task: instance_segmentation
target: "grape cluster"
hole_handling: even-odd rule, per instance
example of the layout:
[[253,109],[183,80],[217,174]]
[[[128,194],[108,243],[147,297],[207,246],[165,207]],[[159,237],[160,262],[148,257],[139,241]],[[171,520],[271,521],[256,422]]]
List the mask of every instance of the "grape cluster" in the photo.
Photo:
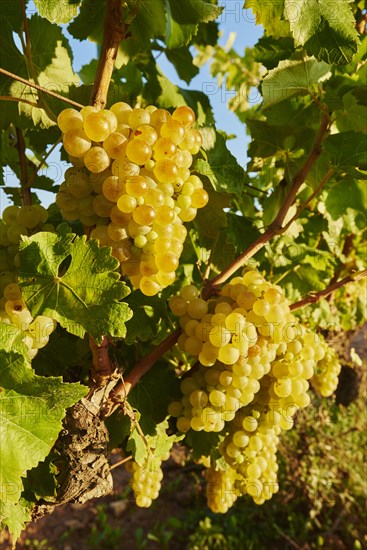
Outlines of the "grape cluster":
[[90,236],[99,240],[102,246],[112,246],[112,254],[120,261],[122,273],[128,276],[134,288],[139,288],[146,295],[154,295],[173,282],[187,232],[183,222],[190,222],[195,218],[197,210],[207,204],[208,196],[200,179],[190,172],[193,156],[201,148],[201,133],[194,128],[195,114],[188,106],[178,107],[173,113],[151,106],[133,109],[125,102],[117,102],[108,110],[97,111],[94,107],[83,107],[80,112],[74,109],[66,109],[58,116],[58,124],[63,134],[63,144],[74,166],[66,172],[65,181],[61,186],[56,201],[65,219],[72,221],[79,219],[86,226],[95,226]]
[[207,482],[206,491],[207,502],[210,509],[215,513],[226,513],[235,502],[240,494],[236,487],[237,476],[235,470],[229,467],[222,469],[217,469],[210,467],[205,470],[204,475]]
[[51,317],[40,315],[33,318],[22,297],[21,289],[16,282],[9,282],[2,290],[3,296],[0,301],[0,322],[14,325],[19,329],[25,332],[25,336],[23,341],[27,348],[29,358],[32,359],[37,353],[39,349],[47,345],[50,334],[56,329],[56,323]]
[[23,330],[26,334],[23,340],[28,349],[28,353],[30,360],[37,354],[38,350],[47,344],[49,336],[56,327],[56,323],[50,317],[39,315],[34,320],[22,297],[21,290],[17,283],[16,271],[19,266],[19,244],[22,236],[29,236],[41,230],[46,231],[55,231],[54,225],[47,223],[48,213],[46,209],[36,203],[35,205],[17,207],[16,205],[9,206],[4,209],[0,226],[0,322],[15,325],[18,329]]
[[[48,223],[48,211],[40,205],[36,204],[35,205],[19,207],[15,205],[9,206],[4,209],[0,223],[0,278],[4,277],[4,273],[11,273],[19,267],[19,259],[18,255],[21,236],[29,236],[41,230],[46,231],[54,231],[54,226]],[[9,282],[13,281],[12,277]]]
[[126,462],[125,469],[132,474],[131,475],[130,484],[133,491],[136,504],[140,507],[147,508],[151,506],[153,500],[158,498],[161,486],[161,482],[163,478],[163,473],[161,465],[163,461],[167,460],[170,455],[169,450],[165,455],[155,456],[154,453],[149,455],[146,461],[141,465],[134,461]]
[[179,296],[172,296],[168,302],[172,311],[178,317],[183,331],[178,342],[182,350],[198,361],[181,380],[182,399],[169,404],[168,413],[177,419],[177,428],[180,432],[195,431],[220,432],[221,441],[218,450],[226,466],[219,469],[212,465],[207,476],[211,487],[207,502],[213,511],[226,511],[238,496],[248,493],[258,505],[266,502],[278,489],[276,452],[281,432],[292,428],[296,411],[310,404],[309,381],[316,379],[315,370],[327,360],[326,347],[321,345],[315,335],[303,327],[293,315],[281,288],[268,282],[256,270],[248,270],[240,277],[236,277],[223,287],[219,295],[205,301],[193,285],[187,285],[181,289]]
[[333,348],[329,347],[324,340],[320,340],[318,348],[324,351],[324,356],[317,364],[314,375],[311,379],[311,382],[314,388],[324,397],[328,397],[332,395],[337,388],[339,380],[339,375],[341,371],[341,365],[337,354]]

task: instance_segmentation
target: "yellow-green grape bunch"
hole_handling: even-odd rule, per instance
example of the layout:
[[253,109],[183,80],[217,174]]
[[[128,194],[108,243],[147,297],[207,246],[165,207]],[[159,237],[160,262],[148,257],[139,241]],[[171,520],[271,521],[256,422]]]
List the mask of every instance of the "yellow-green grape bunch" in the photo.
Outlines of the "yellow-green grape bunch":
[[40,315],[33,318],[22,297],[21,289],[16,282],[9,282],[6,286],[1,289],[3,296],[0,301],[0,322],[14,325],[19,329],[25,332],[25,336],[23,341],[28,349],[28,355],[31,360],[36,355],[39,349],[47,345],[50,334],[56,329],[56,323],[51,317]]
[[[177,425],[179,430],[185,432],[191,428],[197,431],[222,431],[225,422],[231,421],[238,409],[251,403],[260,388],[262,378],[271,372],[272,366],[278,355],[289,349],[287,359],[291,358],[291,350],[300,353],[302,345],[297,338],[301,337],[303,329],[294,316],[290,313],[289,306],[280,288],[265,281],[257,271],[248,271],[241,277],[236,277],[222,289],[221,295],[206,301],[200,298],[198,291],[192,284],[182,288],[180,295],[171,297],[169,304],[173,313],[179,316],[183,333],[177,342],[183,351],[199,360],[200,365],[192,374],[181,381],[182,400],[170,405],[169,414],[178,418]],[[290,379],[279,381],[275,390],[285,397],[292,388]],[[300,357],[306,361],[307,353],[314,357],[315,351],[303,351]],[[303,406],[302,398],[298,397],[299,406]],[[310,369],[307,373],[307,380],[313,373]]]
[[[91,237],[99,240],[101,245],[112,247],[114,256],[120,261],[122,272],[129,277],[134,288],[140,288],[145,295],[154,295],[173,282],[187,232],[183,224],[195,218],[197,210],[207,204],[208,196],[200,179],[190,173],[193,157],[201,148],[201,133],[194,127],[195,115],[191,108],[185,106],[179,107],[171,114],[165,110],[150,106],[145,109],[133,108],[123,102],[117,102],[108,110],[97,111],[94,107],[85,107],[79,112],[74,109],[66,109],[58,116],[58,124],[63,133],[63,145],[74,165],[72,176],[73,181],[62,184],[57,202],[65,218],[70,221],[78,219],[86,225],[98,225],[91,233]],[[90,173],[89,186],[85,170]]]
[[225,513],[230,509],[241,494],[236,487],[237,476],[235,470],[229,467],[225,469],[216,469],[213,467],[209,467],[203,472],[207,482],[206,489],[206,494],[208,507],[215,513]]
[[151,507],[152,501],[158,498],[161,486],[161,482],[163,478],[163,472],[161,466],[162,460],[168,459],[169,453],[168,456],[158,458],[153,456],[149,457],[143,466],[134,461],[127,462],[125,468],[131,473],[130,484],[133,490],[135,501],[138,507],[146,508]]
[[317,363],[314,374],[311,379],[311,383],[316,390],[324,397],[328,397],[332,395],[337,388],[339,380],[339,375],[341,371],[341,365],[336,351],[329,346],[325,341],[321,341],[318,343],[319,349],[324,350],[324,356]]
[[47,210],[39,204],[19,207],[15,205],[9,206],[4,209],[0,223],[0,277],[5,272],[12,272],[19,267],[19,259],[18,255],[21,236],[29,236],[41,230],[48,231],[55,230],[51,224],[47,224],[48,214]]
[[236,476],[235,488],[243,495],[248,494],[256,504],[262,504],[278,491],[277,475],[278,467],[276,456],[280,430],[278,419],[274,421],[270,410],[261,412],[255,404],[253,407],[247,407],[238,411],[235,418],[229,425],[229,432],[219,446],[220,453],[224,458],[229,468],[234,471],[232,477]]

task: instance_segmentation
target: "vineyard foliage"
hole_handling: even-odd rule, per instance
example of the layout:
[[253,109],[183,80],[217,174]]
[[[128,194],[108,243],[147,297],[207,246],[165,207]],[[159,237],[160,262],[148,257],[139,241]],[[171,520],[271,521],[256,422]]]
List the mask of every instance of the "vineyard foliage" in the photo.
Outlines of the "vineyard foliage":
[[[335,352],[329,349],[320,333],[354,329],[365,321],[366,314],[367,104],[367,56],[366,13],[363,1],[336,0],[218,2],[214,0],[34,0],[0,1],[0,132],[1,159],[0,186],[13,205],[4,209],[0,229],[0,520],[17,539],[26,524],[65,502],[82,502],[112,491],[108,457],[118,447],[132,475],[132,487],[138,506],[148,507],[158,495],[162,474],[161,466],[176,441],[186,446],[205,471],[208,505],[214,512],[224,512],[242,495],[260,505],[277,491],[276,454],[281,432],[292,428],[298,409],[308,406],[313,392],[329,397],[336,388],[340,366]],[[231,137],[216,127],[209,95],[188,85],[206,63],[210,68],[213,87],[231,90],[230,101],[222,107],[233,112],[245,126],[249,137],[248,154],[237,160],[226,146]],[[243,21],[251,15],[265,32],[254,46],[242,52],[219,44],[219,26],[229,14],[233,3]],[[86,40],[96,42],[96,57],[75,73],[74,65]],[[163,53],[187,88],[177,86],[164,75],[158,64]],[[59,155],[60,178],[51,177],[50,153]],[[47,209],[42,206],[43,191],[54,193],[54,202]],[[89,450],[91,469],[79,458]]]

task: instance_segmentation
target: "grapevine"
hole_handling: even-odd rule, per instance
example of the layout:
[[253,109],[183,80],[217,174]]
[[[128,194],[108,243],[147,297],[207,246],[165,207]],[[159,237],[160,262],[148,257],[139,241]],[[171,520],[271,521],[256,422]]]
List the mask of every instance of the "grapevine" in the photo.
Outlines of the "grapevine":
[[[218,39],[228,8],[215,0],[151,2],[147,0],[108,0],[89,10],[88,2],[36,2],[33,15],[25,1],[8,4],[0,15],[4,56],[0,70],[0,138],[2,169],[0,183],[11,204],[2,206],[0,225],[0,402],[2,417],[0,456],[0,522],[17,540],[27,524],[67,502],[81,503],[112,493],[112,469],[123,464],[130,476],[126,489],[139,508],[149,508],[165,496],[164,477],[178,450],[200,475],[201,494],[213,514],[226,514],[241,498],[250,505],[282,507],[285,501],[280,455],[286,442],[298,433],[300,416],[327,399],[337,407],[342,375],[341,359],[326,335],[355,329],[366,322],[366,267],[365,256],[366,180],[365,75],[367,61],[364,11],[361,3],[340,0],[337,11],[304,2],[301,19],[290,1],[269,7],[246,2],[265,34],[241,56],[232,45],[221,46]],[[226,108],[248,131],[249,148],[230,151],[234,130],[222,114]],[[189,83],[208,61],[212,80],[194,91]],[[160,63],[163,57],[189,87],[176,86],[163,72]],[[99,45],[98,61],[78,59],[87,41]],[[232,95],[227,107],[222,93],[220,115],[215,108],[223,84]],[[358,380],[359,357],[353,349],[348,351]],[[47,208],[43,205],[44,190],[53,196]],[[81,42],[80,52],[73,48],[69,35]],[[254,89],[258,95],[255,104],[249,99]],[[345,501],[356,503],[358,499],[348,495]],[[112,465],[116,452],[122,459]]]

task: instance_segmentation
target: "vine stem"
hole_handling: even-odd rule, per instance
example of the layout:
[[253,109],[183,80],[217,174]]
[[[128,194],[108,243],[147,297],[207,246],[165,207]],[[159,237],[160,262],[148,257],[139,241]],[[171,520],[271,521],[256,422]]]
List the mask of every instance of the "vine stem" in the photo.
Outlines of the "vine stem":
[[36,103],[29,100],[17,97],[7,96],[0,96],[0,102],[1,100],[6,101],[13,101],[19,103],[19,102],[27,104],[35,108],[40,108],[40,106]]
[[[106,105],[108,92],[119,45],[125,35],[126,27],[123,17],[122,3],[121,0],[106,0],[103,40],[93,87],[90,100],[90,104],[102,110]],[[105,335],[103,338],[102,343],[99,347],[92,336],[90,336],[90,346],[93,356],[91,377],[94,382],[98,384],[102,384],[107,381],[114,371],[114,366],[108,352],[110,341]]]
[[154,350],[139,361],[121,383],[116,386],[113,391],[111,397],[115,402],[122,401],[125,399],[131,390],[139,380],[155,363],[163,355],[176,343],[181,333],[181,329],[177,329],[161,342]]
[[26,150],[25,143],[23,134],[20,128],[16,127],[16,136],[17,140],[16,147],[18,152],[20,167],[21,178],[20,176],[21,190],[20,192],[21,196],[23,206],[28,206],[32,205],[31,189],[30,189],[28,176]]
[[[283,223],[288,213],[289,209],[293,204],[297,194],[301,186],[304,182],[309,172],[320,156],[322,151],[322,143],[328,132],[330,124],[330,118],[328,114],[324,112],[322,116],[318,133],[313,148],[301,169],[294,178],[289,192],[276,217],[265,232],[226,268],[221,273],[211,280],[207,281],[202,293],[204,299],[209,298],[215,291],[216,287],[224,282],[238,269],[270,240],[276,235],[282,234],[289,227],[288,222],[283,228]],[[133,387],[146,372],[153,366],[155,362],[171,348],[176,343],[182,329],[178,329],[159,344],[153,351],[138,362],[124,380],[116,386],[111,395],[112,399],[117,402],[125,399]],[[301,212],[331,177],[333,171],[330,169],[316,190],[306,202],[306,203],[299,208],[296,215],[292,219],[293,222]]]
[[54,97],[71,105],[80,109],[84,106],[83,105],[48,89],[44,88],[41,86],[21,77],[15,74],[0,67],[0,73],[1,73],[28,86],[36,89],[46,94]]
[[[263,234],[257,239],[240,255],[219,274],[211,280],[207,281],[202,293],[205,300],[213,293],[215,288],[226,281],[267,243],[275,236],[284,233],[288,226],[282,227],[283,223],[288,213],[289,209],[293,204],[296,196],[301,186],[304,182],[309,172],[320,156],[322,151],[322,143],[328,132],[330,123],[330,118],[327,113],[324,113],[321,121],[320,126],[313,149],[301,169],[294,178],[289,192],[276,217]],[[328,179],[332,176],[330,174]]]
[[301,308],[309,304],[312,304],[317,302],[333,293],[340,288],[351,282],[357,281],[367,276],[367,269],[361,271],[353,273],[344,278],[339,281],[332,284],[323,290],[316,292],[311,292],[303,299],[291,305],[290,308],[291,311]]
[[123,17],[122,3],[121,0],[107,0],[106,5],[103,40],[93,87],[91,93],[90,104],[102,110],[106,105],[108,91],[117,54],[120,42],[124,39],[126,32],[126,26]]

